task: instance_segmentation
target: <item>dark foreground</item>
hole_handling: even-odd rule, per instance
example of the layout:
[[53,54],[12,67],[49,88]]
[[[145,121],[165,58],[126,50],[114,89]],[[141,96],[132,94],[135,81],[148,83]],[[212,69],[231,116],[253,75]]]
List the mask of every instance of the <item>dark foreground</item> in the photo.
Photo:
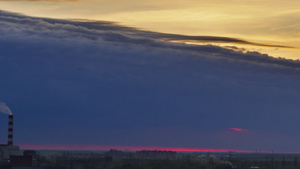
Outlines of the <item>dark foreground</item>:
[[148,151],[128,152],[124,152],[116,150],[111,150],[107,152],[85,151],[41,151],[25,150],[22,155],[16,156],[11,156],[8,161],[0,163],[0,169],[300,169],[300,163],[298,166],[298,154],[277,154],[251,153],[247,154],[230,152],[226,153],[217,153],[213,154],[205,153],[181,153],[169,151]]

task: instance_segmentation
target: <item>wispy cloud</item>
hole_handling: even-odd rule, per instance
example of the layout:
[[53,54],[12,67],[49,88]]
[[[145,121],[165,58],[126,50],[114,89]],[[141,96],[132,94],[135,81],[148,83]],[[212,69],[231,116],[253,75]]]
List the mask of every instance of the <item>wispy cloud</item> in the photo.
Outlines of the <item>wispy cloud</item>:
[[[269,44],[261,43],[249,41],[237,38],[230,37],[212,36],[192,36],[177,34],[173,34],[156,32],[143,30],[138,29],[130,27],[126,27],[115,24],[112,22],[110,23],[114,25],[114,27],[118,26],[119,28],[130,32],[130,33],[145,37],[153,38],[168,41],[186,42],[205,43],[228,43],[237,44],[248,45],[265,47],[284,48],[294,48],[296,47],[283,45]],[[90,21],[87,20],[88,23],[85,23],[90,26],[92,25],[97,27],[97,26],[97,22]],[[101,22],[98,22],[101,25],[98,25],[98,26],[102,25]]]
[[[192,36],[173,34],[162,34],[164,33],[158,34],[157,32],[157,36],[164,40],[174,41],[183,42],[194,42],[198,43],[202,42],[211,43],[225,43],[240,44],[247,45],[260,46],[267,47],[286,48],[295,48],[291,46],[278,45],[270,44],[266,44],[254,42],[249,41],[236,38],[227,37],[211,36]],[[153,34],[155,34],[154,32]]]
[[231,130],[239,132],[243,132],[247,131],[247,129],[237,128],[228,128]]

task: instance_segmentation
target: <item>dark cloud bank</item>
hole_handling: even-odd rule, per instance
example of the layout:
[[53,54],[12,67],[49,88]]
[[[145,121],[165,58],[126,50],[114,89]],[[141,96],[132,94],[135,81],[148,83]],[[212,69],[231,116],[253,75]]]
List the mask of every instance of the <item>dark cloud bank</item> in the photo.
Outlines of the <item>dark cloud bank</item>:
[[[160,39],[180,39],[205,38],[165,34],[140,30],[133,28],[121,26],[111,22],[71,21],[29,17],[0,11],[0,101],[5,101],[11,108],[15,115],[16,133],[15,141],[21,143],[68,144],[90,144],[144,146],[159,146],[197,148],[219,148],[253,150],[300,151],[299,143],[300,137],[297,129],[300,125],[299,121],[300,79],[300,62],[275,58],[256,52],[245,53],[210,45],[199,46],[165,42]],[[0,120],[1,131],[6,132],[6,118],[3,113]],[[245,128],[247,132],[240,134],[226,130],[230,128]],[[211,42],[215,39],[225,41],[239,41],[233,38],[208,37]],[[0,141],[5,142],[5,135]]]

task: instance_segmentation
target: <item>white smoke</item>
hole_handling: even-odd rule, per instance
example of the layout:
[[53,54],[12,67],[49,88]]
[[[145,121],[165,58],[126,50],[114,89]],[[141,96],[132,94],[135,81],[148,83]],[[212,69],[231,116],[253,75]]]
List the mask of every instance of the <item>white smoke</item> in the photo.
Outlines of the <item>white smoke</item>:
[[12,111],[10,109],[6,104],[7,103],[1,102],[0,103],[0,112],[10,115],[12,115]]

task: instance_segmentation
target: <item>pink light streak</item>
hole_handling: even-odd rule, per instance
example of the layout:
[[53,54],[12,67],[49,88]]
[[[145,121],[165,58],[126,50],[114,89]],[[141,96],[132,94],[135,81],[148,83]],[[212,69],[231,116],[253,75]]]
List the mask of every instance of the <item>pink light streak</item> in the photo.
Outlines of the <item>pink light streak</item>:
[[247,129],[237,128],[230,128],[228,129],[233,130],[239,132],[243,132],[247,131]]
[[71,145],[63,144],[19,144],[20,148],[22,149],[51,150],[88,150],[92,151],[103,150],[108,150],[113,149],[125,151],[136,151],[149,150],[168,151],[189,152],[227,152],[232,151],[230,152],[249,153],[254,153],[257,151],[239,150],[219,149],[208,149],[190,148],[186,148],[166,147],[157,147],[153,146],[148,147],[140,146],[116,146],[96,145],[81,145],[75,144]]

